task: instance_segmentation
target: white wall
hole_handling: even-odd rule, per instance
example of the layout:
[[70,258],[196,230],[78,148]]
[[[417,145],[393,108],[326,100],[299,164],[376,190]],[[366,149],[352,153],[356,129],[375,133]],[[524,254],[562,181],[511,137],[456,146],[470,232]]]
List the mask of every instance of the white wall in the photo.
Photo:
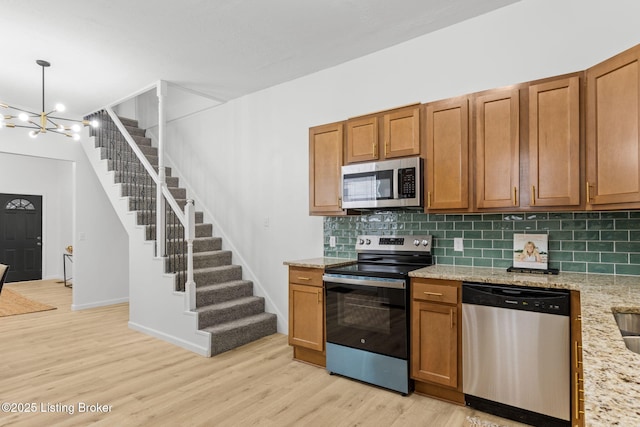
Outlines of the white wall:
[[[28,138],[26,131],[19,129],[3,129],[0,133],[0,192],[11,192],[18,189],[23,193],[44,193],[44,258],[43,262],[44,276],[62,278],[62,252],[67,245],[72,244],[74,248],[73,281],[73,299],[72,308],[79,309],[128,300],[128,238],[97,179],[79,143],[57,135],[42,135],[35,139]],[[22,173],[27,174],[34,169],[37,174],[29,177],[17,175]],[[24,165],[24,173],[17,170]]]
[[[43,219],[42,230],[42,278],[47,279],[60,279],[63,275],[62,255],[65,248],[73,242],[72,226],[73,190],[73,163],[69,161],[49,159],[37,157],[0,153],[0,193],[38,195],[42,196]],[[73,268],[69,262],[68,267]]]
[[170,124],[167,134],[169,155],[205,210],[220,226],[214,233],[224,233],[248,267],[247,272],[256,279],[259,291],[269,294],[269,308],[283,315],[278,327],[286,332],[287,300],[287,271],[283,261],[323,255],[323,218],[308,216],[308,127],[414,102],[426,102],[584,69],[640,42],[640,2],[634,0],[600,1],[592,0],[524,0],[505,8],[321,72],[247,96]]

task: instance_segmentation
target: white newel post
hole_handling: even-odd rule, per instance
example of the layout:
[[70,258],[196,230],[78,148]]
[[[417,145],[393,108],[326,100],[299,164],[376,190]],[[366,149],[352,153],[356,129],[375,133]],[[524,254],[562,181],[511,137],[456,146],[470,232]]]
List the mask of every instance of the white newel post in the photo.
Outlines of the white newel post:
[[194,280],[193,257],[193,243],[195,236],[195,208],[193,200],[189,199],[185,207],[185,217],[186,221],[185,234],[187,245],[187,280],[185,285],[186,299],[186,310],[195,310],[196,306],[196,285]]
[[158,173],[159,183],[156,190],[156,239],[157,257],[162,257],[166,256],[165,240],[166,220],[166,214],[164,205],[164,201],[162,193],[163,188],[166,184],[166,177],[164,165],[164,144],[165,122],[164,100],[167,90],[166,82],[160,81],[157,86],[158,108]]

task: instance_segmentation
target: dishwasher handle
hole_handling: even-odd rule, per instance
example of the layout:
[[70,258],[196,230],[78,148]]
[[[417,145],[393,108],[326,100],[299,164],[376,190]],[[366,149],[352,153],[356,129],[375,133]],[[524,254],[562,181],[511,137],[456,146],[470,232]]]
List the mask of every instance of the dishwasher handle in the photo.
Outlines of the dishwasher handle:
[[545,313],[569,316],[570,310],[570,291],[563,289],[553,289],[530,287],[520,287],[508,285],[498,285],[479,283],[470,283],[464,282],[462,288],[462,300],[463,304],[471,304]]

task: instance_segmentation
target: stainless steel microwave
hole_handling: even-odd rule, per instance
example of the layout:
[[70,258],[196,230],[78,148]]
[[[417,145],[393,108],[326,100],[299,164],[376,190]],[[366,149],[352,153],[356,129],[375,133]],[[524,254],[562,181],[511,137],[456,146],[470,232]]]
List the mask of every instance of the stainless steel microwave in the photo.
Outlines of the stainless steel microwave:
[[342,208],[349,209],[395,208],[412,208],[423,207],[422,187],[423,173],[423,159],[419,157],[410,157],[383,161],[354,164],[342,166],[342,177],[341,181],[342,197]]

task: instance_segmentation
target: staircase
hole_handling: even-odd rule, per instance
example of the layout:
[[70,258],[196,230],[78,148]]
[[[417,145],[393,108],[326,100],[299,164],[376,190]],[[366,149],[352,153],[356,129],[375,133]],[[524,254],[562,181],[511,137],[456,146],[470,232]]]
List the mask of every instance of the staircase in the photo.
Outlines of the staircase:
[[[242,266],[232,264],[232,253],[222,249],[222,239],[213,236],[213,225],[203,223],[203,212],[196,212],[196,236],[193,246],[194,279],[196,284],[196,309],[198,329],[211,335],[211,355],[219,354],[276,332],[276,315],[265,312],[265,298],[253,295],[253,282],[242,279]],[[129,211],[136,211],[137,224],[146,226],[146,240],[154,240],[156,235],[155,187],[137,158],[127,158],[129,149],[126,141],[111,137],[101,127],[95,133],[105,132],[101,137],[95,139],[95,147],[100,150],[100,158],[107,160],[109,170],[114,172],[115,183],[121,183],[121,195],[129,197]],[[186,264],[186,252],[183,247],[171,247],[179,243],[168,242],[167,252],[174,255],[165,259],[165,273],[175,272],[176,291],[183,291],[187,273],[179,273]],[[122,123],[156,171],[158,163],[157,148],[151,146],[151,139],[145,137],[145,131],[139,128],[137,121],[121,118]],[[172,177],[170,168],[166,168],[166,184],[179,206],[183,209],[187,201],[186,189],[179,187],[178,177]],[[185,232],[179,227],[168,227],[166,233],[175,237]],[[142,191],[131,184],[126,183],[133,178],[138,183],[143,182],[151,184]],[[111,144],[112,150],[107,150],[105,141]],[[168,209],[167,218],[172,213]],[[146,208],[139,211],[141,205]],[[114,157],[119,156],[118,162]]]

